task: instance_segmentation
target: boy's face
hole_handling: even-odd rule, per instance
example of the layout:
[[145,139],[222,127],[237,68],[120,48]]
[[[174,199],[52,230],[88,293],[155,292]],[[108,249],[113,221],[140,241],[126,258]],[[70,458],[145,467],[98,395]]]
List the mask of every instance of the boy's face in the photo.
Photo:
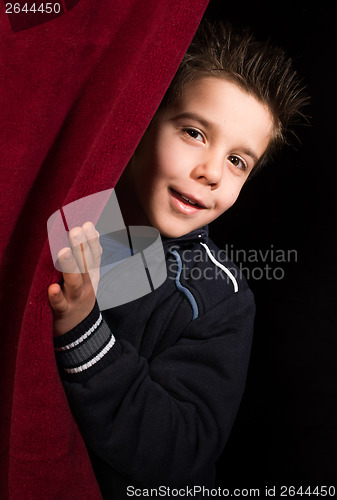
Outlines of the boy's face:
[[205,77],[194,82],[187,87],[179,103],[174,106],[159,112],[144,135],[129,166],[137,200],[136,205],[144,214],[148,223],[159,230],[162,235],[170,237],[178,237],[213,221],[234,204],[242,187],[256,163],[268,146],[273,130],[272,116],[267,108],[253,97],[231,82],[211,77]]

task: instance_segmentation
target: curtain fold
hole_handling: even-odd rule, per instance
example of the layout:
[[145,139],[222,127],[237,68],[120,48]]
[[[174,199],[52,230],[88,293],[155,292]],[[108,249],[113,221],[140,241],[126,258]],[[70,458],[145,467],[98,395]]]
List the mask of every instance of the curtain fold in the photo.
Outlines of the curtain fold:
[[61,277],[53,267],[47,240],[46,222],[51,214],[66,204],[88,195],[114,187],[161,100],[197,28],[208,2],[204,0],[161,0],[123,0],[92,2],[88,0],[50,2],[55,8],[52,14],[17,13],[7,14],[3,8],[0,16],[0,59],[1,181],[0,185],[2,234],[0,243],[1,275],[2,338],[0,356],[2,367],[1,466],[3,498],[20,499],[78,498],[97,499],[100,495],[83,442],[69,409],[57,371],[52,345],[52,317],[47,297],[48,285]]

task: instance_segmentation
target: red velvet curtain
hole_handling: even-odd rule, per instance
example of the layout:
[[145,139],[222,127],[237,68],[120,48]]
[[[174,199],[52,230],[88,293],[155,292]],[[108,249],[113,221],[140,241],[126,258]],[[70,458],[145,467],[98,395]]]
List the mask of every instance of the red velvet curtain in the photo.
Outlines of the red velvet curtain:
[[16,13],[5,1],[0,13],[1,147],[1,236],[0,247],[1,269],[1,340],[0,359],[2,371],[1,384],[1,466],[3,498],[20,499],[101,498],[82,439],[72,417],[57,372],[52,345],[52,317],[47,298],[47,286],[60,278],[53,266],[47,241],[46,223],[49,216],[67,203],[114,186],[154,113],[196,30],[209,0],[102,0],[95,2],[88,0],[61,0],[50,2],[52,13],[37,11],[40,2],[25,2],[16,2]]

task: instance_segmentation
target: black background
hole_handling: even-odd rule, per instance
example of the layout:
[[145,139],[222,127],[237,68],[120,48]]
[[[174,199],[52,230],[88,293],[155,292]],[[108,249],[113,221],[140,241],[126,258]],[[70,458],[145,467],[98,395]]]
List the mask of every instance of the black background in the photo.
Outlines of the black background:
[[337,129],[336,125],[337,55],[337,10],[335,2],[248,3],[211,0],[206,13],[208,17],[219,17],[240,25],[250,26],[258,38],[271,38],[274,43],[282,46],[291,57],[311,96],[311,103],[305,111],[310,117],[310,126],[300,126],[295,129],[302,142],[294,141],[295,148],[286,147],[277,158],[246,184],[236,204],[210,227],[212,238],[220,248],[267,250],[272,248],[297,250],[297,262],[267,263],[271,266],[282,266],[284,279],[252,278],[253,270],[259,263],[244,262],[244,267],[250,268],[249,284],[255,295],[257,310],[252,354],[244,397],[226,449],[218,462],[217,484],[221,486],[248,487],[277,484],[290,485],[329,485],[337,483],[337,369],[336,214]]

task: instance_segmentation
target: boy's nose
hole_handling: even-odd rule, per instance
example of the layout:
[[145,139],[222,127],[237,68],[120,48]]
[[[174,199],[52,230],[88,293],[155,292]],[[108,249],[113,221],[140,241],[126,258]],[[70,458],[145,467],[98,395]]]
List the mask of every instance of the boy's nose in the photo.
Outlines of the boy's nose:
[[205,184],[210,185],[214,189],[218,187],[221,181],[223,174],[224,164],[224,160],[223,155],[219,156],[215,156],[205,158],[194,168],[193,172],[193,176],[195,180],[199,180]]

